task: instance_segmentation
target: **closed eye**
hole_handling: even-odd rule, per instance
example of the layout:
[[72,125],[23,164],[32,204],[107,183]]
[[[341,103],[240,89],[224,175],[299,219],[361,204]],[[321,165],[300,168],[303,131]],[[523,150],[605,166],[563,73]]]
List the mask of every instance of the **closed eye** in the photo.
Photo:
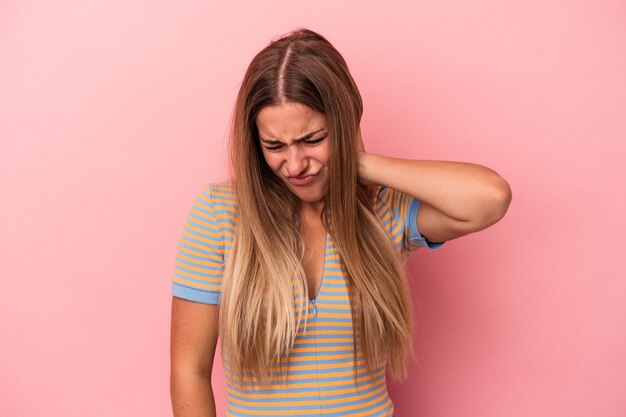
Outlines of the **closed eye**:
[[[303,143],[308,146],[314,146],[320,143],[327,138],[327,136],[323,136],[317,139],[311,140],[298,141],[300,142],[298,143]],[[265,150],[272,151],[276,152],[281,150],[287,145],[280,143],[278,144],[269,146],[265,146]]]
[[275,146],[266,146],[265,148],[270,151],[277,151],[283,148],[284,145],[277,145]]
[[324,136],[314,140],[309,140],[305,141],[305,144],[308,145],[314,145],[319,143],[323,141],[328,136]]

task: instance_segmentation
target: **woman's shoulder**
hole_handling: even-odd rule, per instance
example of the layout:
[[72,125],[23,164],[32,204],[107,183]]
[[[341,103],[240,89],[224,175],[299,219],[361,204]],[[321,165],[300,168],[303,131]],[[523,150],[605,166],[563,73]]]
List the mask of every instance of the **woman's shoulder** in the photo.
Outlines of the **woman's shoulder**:
[[375,185],[370,188],[371,203],[376,207],[377,207],[386,202],[392,198],[395,192],[395,190],[385,186]]
[[207,183],[202,189],[198,198],[201,201],[206,205],[210,206],[214,209],[234,209],[236,201],[235,197],[234,188],[230,181],[223,181],[221,182],[215,182]]
[[204,186],[203,192],[210,194],[212,196],[222,196],[227,198],[229,197],[234,200],[235,196],[234,191],[234,187],[231,181],[223,181],[219,182],[210,182]]

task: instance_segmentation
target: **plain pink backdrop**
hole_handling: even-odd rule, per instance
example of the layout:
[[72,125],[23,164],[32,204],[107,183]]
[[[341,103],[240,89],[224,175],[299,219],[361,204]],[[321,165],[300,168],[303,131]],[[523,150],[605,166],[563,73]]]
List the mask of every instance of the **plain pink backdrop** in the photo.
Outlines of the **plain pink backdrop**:
[[[390,387],[398,416],[453,417],[556,417],[623,416],[626,412],[626,259],[624,242],[626,203],[626,6],[621,1],[398,1],[385,3],[356,1],[279,2],[55,1],[4,0],[0,6],[0,274],[0,416],[169,416],[168,372],[170,281],[177,244],[187,211],[203,184],[225,178],[225,141],[236,92],[250,59],[275,36],[302,25],[323,33],[344,55],[364,97],[363,135],[368,151],[415,158],[471,161],[492,167],[510,182],[514,197],[507,217],[490,229],[449,243],[437,252],[419,251],[408,263],[418,309],[417,359],[405,384]],[[219,416],[224,414],[224,387],[219,364],[215,380]]]

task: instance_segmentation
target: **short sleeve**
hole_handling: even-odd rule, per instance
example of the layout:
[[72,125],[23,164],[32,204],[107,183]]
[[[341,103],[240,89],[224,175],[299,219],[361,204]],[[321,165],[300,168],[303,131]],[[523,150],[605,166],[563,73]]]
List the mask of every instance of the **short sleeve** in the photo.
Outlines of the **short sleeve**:
[[423,247],[433,250],[442,246],[444,242],[433,243],[428,241],[421,234],[417,225],[417,215],[421,201],[413,197],[388,187],[380,187],[374,195],[373,205],[376,213],[383,226],[390,235],[392,243],[403,257],[407,256],[413,251]]
[[230,247],[229,241],[232,241],[234,212],[232,202],[232,197],[228,191],[208,184],[196,199],[187,216],[179,243],[172,280],[172,294],[177,297],[193,301],[210,304],[218,304],[224,267],[225,250]]

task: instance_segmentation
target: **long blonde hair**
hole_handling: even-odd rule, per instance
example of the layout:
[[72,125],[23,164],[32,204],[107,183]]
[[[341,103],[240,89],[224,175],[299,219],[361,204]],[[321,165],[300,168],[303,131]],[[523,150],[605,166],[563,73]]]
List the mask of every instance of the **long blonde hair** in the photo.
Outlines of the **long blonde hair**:
[[354,348],[362,353],[364,363],[370,371],[387,362],[393,377],[398,378],[406,375],[405,361],[408,353],[412,353],[412,319],[409,292],[400,258],[374,211],[371,200],[373,190],[357,182],[357,133],[362,113],[361,96],[342,56],[323,36],[306,29],[299,29],[273,41],[254,57],[246,72],[237,98],[232,121],[230,141],[232,180],[236,197],[237,226],[230,256],[226,260],[220,303],[219,322],[223,351],[232,375],[238,378],[254,378],[263,386],[267,386],[272,376],[285,373],[285,365],[305,315],[293,305],[298,297],[308,297],[306,279],[301,261],[303,252],[298,228],[294,220],[297,216],[300,201],[272,171],[262,156],[255,119],[261,108],[287,102],[297,102],[325,115],[330,143],[329,184],[321,219],[334,242],[346,273],[354,325]]

